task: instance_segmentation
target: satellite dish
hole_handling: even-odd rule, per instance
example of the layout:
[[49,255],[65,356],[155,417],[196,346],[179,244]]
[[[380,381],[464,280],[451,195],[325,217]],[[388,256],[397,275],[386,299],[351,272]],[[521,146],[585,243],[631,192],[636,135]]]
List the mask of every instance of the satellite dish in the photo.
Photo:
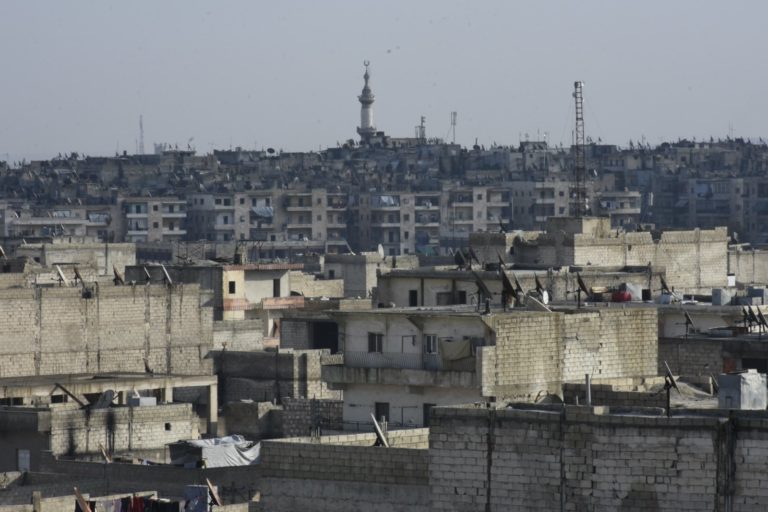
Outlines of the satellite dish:
[[267,149],[267,153],[271,155],[275,153],[275,150],[271,147]]
[[681,394],[680,390],[676,383],[676,381],[666,361],[664,361],[665,368],[666,370],[664,379],[665,379],[664,389],[666,392],[667,417],[671,416],[670,415],[671,407],[671,389],[673,388],[677,390],[678,394]]
[[498,251],[496,251],[497,253],[498,260],[500,269],[504,269],[506,268],[506,264]]
[[161,268],[163,272],[164,278],[165,283],[168,285],[172,285],[174,283],[173,282],[167,270],[163,264],[161,264]]
[[75,276],[75,283],[76,283],[80,282],[81,284],[84,283],[84,280],[77,266],[73,267],[73,268]]
[[663,293],[670,295],[673,295],[672,291],[671,291],[666,282],[663,276],[660,276],[661,289]]
[[146,283],[150,283],[151,281],[151,275],[146,266],[144,266],[143,269],[145,275]]
[[113,265],[113,270],[114,278],[113,280],[115,285],[125,285],[125,281],[124,276],[122,273],[121,274],[115,265]]
[[57,273],[59,282],[60,285],[69,286],[69,283],[67,279],[63,273],[59,265],[55,265],[55,269]]
[[577,282],[580,290],[586,295],[589,296],[589,290],[585,283],[578,272],[576,274],[577,278]]
[[466,267],[467,263],[463,253],[461,249],[457,249],[455,253],[454,254],[454,261],[457,265],[457,270],[460,270]]
[[386,256],[384,248],[382,244],[378,244],[377,248],[377,252],[379,256],[382,260],[385,260]]
[[209,493],[214,505],[221,507],[223,503],[216,489],[211,482],[210,479],[206,478],[206,485],[207,483]]
[[[478,287],[478,292],[485,298],[489,299],[492,297],[492,293],[477,272],[472,271],[476,283]],[[478,299],[478,305],[480,302]]]
[[537,274],[534,273],[534,275],[536,291],[543,296],[545,291],[544,287],[539,279]]
[[0,257],[4,258],[2,259],[7,259],[6,254],[1,245],[0,247]]

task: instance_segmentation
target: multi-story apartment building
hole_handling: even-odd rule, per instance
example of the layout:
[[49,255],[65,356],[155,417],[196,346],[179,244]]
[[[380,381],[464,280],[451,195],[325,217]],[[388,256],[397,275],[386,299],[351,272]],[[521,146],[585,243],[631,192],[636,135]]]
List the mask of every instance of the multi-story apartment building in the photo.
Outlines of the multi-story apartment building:
[[185,239],[187,235],[186,226],[187,215],[186,208],[186,202],[176,197],[130,197],[123,200],[123,210],[125,217],[125,242],[144,242],[177,241]]
[[641,217],[641,194],[637,191],[607,191],[599,192],[596,200],[597,212],[598,216],[608,216],[611,220],[611,227],[616,228],[622,227],[628,229],[632,229],[640,223]]
[[217,241],[252,240],[274,242],[299,242],[303,241],[322,242],[326,245],[326,252],[332,253],[343,252],[347,249],[347,194],[340,192],[330,192],[324,189],[316,189],[312,191],[273,189],[243,192],[211,194],[192,194],[188,196],[188,203],[190,219],[190,239],[201,239]]

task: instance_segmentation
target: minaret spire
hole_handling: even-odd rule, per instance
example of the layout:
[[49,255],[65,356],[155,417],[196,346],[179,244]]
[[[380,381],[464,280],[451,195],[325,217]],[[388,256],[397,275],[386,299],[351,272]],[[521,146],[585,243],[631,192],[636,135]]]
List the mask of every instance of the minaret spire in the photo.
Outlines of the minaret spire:
[[361,104],[361,123],[357,130],[362,142],[368,142],[376,131],[373,120],[373,110],[372,105],[374,101],[374,96],[369,85],[370,75],[369,70],[370,62],[366,60],[364,63],[365,68],[364,79],[364,86],[361,93],[358,97]]

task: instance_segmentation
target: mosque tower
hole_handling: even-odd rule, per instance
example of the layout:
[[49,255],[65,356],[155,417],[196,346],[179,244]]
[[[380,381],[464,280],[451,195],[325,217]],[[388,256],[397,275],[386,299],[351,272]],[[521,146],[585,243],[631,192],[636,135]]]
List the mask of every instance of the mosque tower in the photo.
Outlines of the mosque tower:
[[376,132],[373,120],[373,110],[372,105],[374,101],[374,96],[369,85],[369,61],[364,62],[366,70],[364,76],[365,83],[361,93],[358,97],[361,104],[361,125],[356,129],[361,138],[361,142],[367,143]]

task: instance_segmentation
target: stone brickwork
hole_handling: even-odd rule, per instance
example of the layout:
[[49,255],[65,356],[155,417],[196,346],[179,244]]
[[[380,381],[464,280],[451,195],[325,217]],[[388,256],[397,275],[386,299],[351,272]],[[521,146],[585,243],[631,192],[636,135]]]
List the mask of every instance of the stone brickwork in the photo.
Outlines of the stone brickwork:
[[701,376],[716,375],[724,371],[730,371],[736,368],[724,369],[722,341],[717,339],[702,339],[698,337],[694,339],[676,338],[659,338],[658,370],[660,374],[666,371],[664,364],[665,360],[675,375],[694,376]]
[[262,319],[252,319],[248,320],[228,321],[215,321],[213,324],[213,344],[214,350],[221,350],[226,347],[228,350],[239,351],[252,351],[263,350],[264,327]]
[[193,439],[198,437],[197,425],[199,420],[193,412],[191,404],[165,404],[164,405],[137,407],[114,407],[106,409],[88,410],[75,409],[61,410],[53,409],[50,413],[50,449],[54,455],[79,455],[100,453],[100,443],[108,453],[128,452],[136,450],[151,450],[164,448],[166,444],[183,439]]
[[491,321],[496,334],[496,347],[484,347],[479,358],[482,372],[482,387],[484,396],[531,398],[543,393],[560,394],[562,382],[582,380],[587,372],[597,378],[607,378],[657,375],[657,312],[653,307],[624,308],[593,308],[564,312],[545,313],[527,312],[494,315]]
[[323,430],[343,430],[343,401],[339,400],[317,399],[306,399],[284,398],[283,403],[283,436],[290,437],[305,436],[309,434],[314,426],[318,426]]
[[274,352],[241,352],[228,350],[215,353],[216,371],[220,377],[220,383],[223,387],[225,402],[247,399],[258,401],[272,401],[275,397],[275,392],[279,390],[280,398],[318,398],[341,399],[341,391],[330,390],[321,377],[321,356],[330,354],[328,350],[281,350],[278,355]]
[[728,272],[735,275],[737,284],[764,284],[768,283],[768,251],[762,250],[752,250],[744,251],[738,248],[728,250]]
[[305,297],[344,297],[344,279],[316,279],[315,275],[305,273],[298,271],[290,271],[291,292],[295,292],[299,293]]
[[768,418],[765,414],[742,411],[719,417],[715,414],[683,417],[608,415],[606,410],[558,406],[534,410],[469,408],[439,408],[434,411],[430,437],[429,484],[432,510],[473,511],[498,510],[633,510],[672,511],[729,510],[740,511],[765,509],[768,478],[765,456],[768,451]]
[[210,308],[201,308],[198,285],[180,285],[172,287],[142,286],[110,286],[94,287],[89,297],[76,287],[0,290],[0,299],[4,305],[0,312],[0,331],[4,333],[0,346],[0,377],[111,372],[144,372],[144,358],[154,373],[211,374],[211,363],[204,359],[212,345],[212,314]]
[[[604,381],[593,381],[591,385],[591,393],[592,405],[598,406],[625,407],[653,407],[666,408],[666,394],[655,391],[649,391],[650,386],[663,385],[663,377],[646,379],[637,379],[640,382],[631,382],[636,379],[627,379],[628,383],[621,383],[619,378],[616,382]],[[563,399],[566,404],[577,404],[586,405],[586,383],[563,383]]]

